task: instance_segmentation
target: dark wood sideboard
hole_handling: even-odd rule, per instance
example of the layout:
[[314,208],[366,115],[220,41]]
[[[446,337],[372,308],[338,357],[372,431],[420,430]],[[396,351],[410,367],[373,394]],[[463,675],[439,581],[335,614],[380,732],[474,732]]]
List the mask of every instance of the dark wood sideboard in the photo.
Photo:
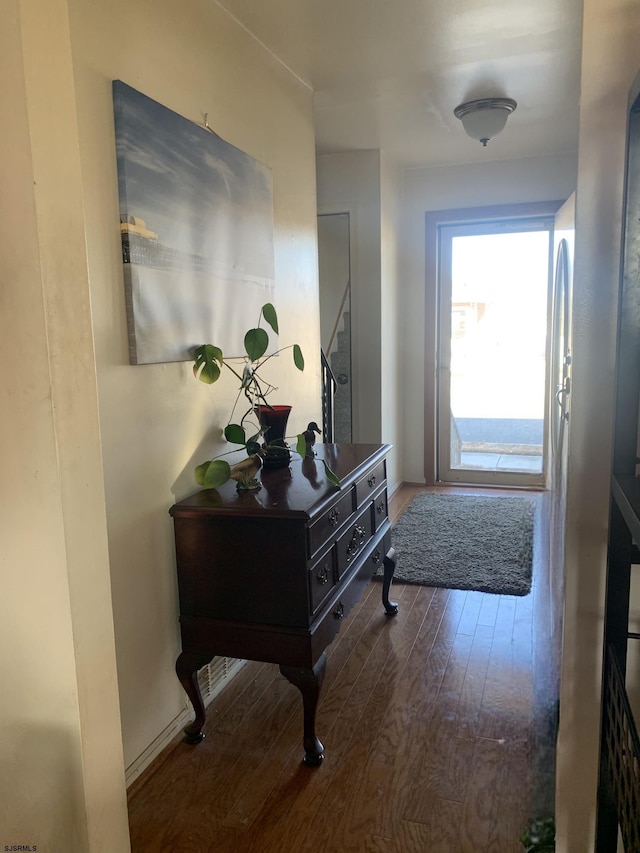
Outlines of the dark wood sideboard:
[[[382,600],[387,616],[397,613],[397,604],[388,600],[395,564],[388,514],[386,458],[390,445],[328,444],[316,445],[316,458],[292,458],[290,466],[261,473],[261,490],[239,493],[231,481],[216,489],[203,490],[175,504],[170,510],[174,523],[179,592],[182,651],[176,662],[176,672],[193,706],[196,718],[184,729],[188,743],[202,741],[205,712],[196,673],[216,655],[277,663],[282,674],[301,691],[303,704],[305,765],[318,766],[323,758],[323,746],[315,732],[316,710],[326,665],[325,649],[337,635],[342,621],[359,599],[379,565],[383,565]],[[324,474],[323,458],[341,481],[341,488],[332,485]]]

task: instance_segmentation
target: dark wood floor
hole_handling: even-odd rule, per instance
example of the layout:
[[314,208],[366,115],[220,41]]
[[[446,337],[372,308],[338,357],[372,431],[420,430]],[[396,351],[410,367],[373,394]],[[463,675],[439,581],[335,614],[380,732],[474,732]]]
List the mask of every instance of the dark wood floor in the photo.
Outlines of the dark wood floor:
[[[328,650],[327,674],[318,713],[317,731],[326,748],[326,761],[316,770],[300,765],[302,717],[299,691],[280,676],[277,666],[249,662],[209,706],[205,740],[194,748],[177,739],[131,788],[129,800],[131,839],[133,853],[245,853],[297,853],[321,851],[383,853],[514,853],[523,849],[518,839],[529,818],[552,810],[557,676],[555,662],[560,637],[553,637],[545,494],[532,493],[537,509],[532,593],[521,598],[394,584],[393,596],[400,604],[398,617],[386,619],[380,601],[380,584],[373,581]],[[419,489],[405,486],[390,501],[393,521]]]

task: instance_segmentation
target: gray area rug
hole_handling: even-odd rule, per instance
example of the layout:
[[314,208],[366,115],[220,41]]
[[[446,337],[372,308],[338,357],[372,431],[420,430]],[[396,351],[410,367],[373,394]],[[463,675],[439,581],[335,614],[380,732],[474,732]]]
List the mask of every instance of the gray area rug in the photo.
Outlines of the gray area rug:
[[394,580],[404,583],[523,596],[531,590],[534,505],[530,499],[518,497],[493,497],[423,493],[414,499],[392,530],[392,543],[398,557]]

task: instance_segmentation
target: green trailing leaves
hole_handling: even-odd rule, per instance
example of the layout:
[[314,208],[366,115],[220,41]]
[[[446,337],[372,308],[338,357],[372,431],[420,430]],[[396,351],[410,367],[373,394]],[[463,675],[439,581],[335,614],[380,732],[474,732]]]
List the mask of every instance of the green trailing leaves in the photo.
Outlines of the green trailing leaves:
[[193,368],[194,376],[207,384],[212,384],[219,378],[223,361],[223,354],[220,348],[210,344],[205,344],[196,348],[194,355],[194,363]]
[[200,464],[195,470],[196,482],[205,488],[214,488],[226,482],[230,476],[230,465],[224,460],[216,459]]
[[228,424],[225,428],[224,433],[226,440],[232,443],[244,445],[246,441],[246,433],[242,426],[235,424]]
[[246,334],[244,340],[245,349],[251,361],[257,361],[267,350],[269,340],[267,332],[263,329],[257,328],[249,330]]
[[334,485],[340,488],[341,486],[340,480],[330,468],[324,460],[322,461],[327,479]]
[[[305,439],[304,434],[298,434],[296,442],[296,451],[303,459],[308,458],[315,458],[315,455],[312,449],[308,448]],[[324,459],[321,460],[323,465],[326,477],[331,483],[339,488],[341,487],[341,483],[339,479],[328,465]]]
[[209,460],[203,463],[202,463],[195,468],[195,477],[196,481],[200,486],[204,486],[204,479],[206,471],[211,461]]
[[[195,468],[195,478],[197,483],[204,488],[215,488],[224,484],[230,479],[231,467],[225,460],[219,458],[204,462]],[[236,442],[244,444],[248,456],[262,453],[262,448],[257,441],[260,437],[260,432],[245,442]],[[313,452],[307,454],[307,446],[303,434],[299,434],[297,438],[296,451],[303,459],[306,457],[315,459]],[[328,465],[325,460],[321,459],[325,474],[330,483],[341,489],[341,481]],[[241,430],[237,425],[229,425],[229,427],[236,427]],[[239,433],[235,434],[239,437]]]
[[226,482],[230,477],[230,466],[225,460],[217,459],[210,462],[204,477],[204,488],[214,488]]
[[303,434],[297,434],[297,440],[296,451],[300,456],[304,458],[306,454],[306,442]]
[[[260,405],[267,404],[266,396],[277,388],[259,375],[261,370],[271,361],[271,357],[284,350],[280,349],[265,356],[269,348],[269,330],[279,335],[279,322],[276,310],[272,303],[266,303],[261,308],[258,327],[249,329],[244,336],[246,358],[238,359],[244,362],[241,366],[233,365],[234,359],[224,360],[222,349],[211,344],[203,344],[194,350],[193,372],[196,379],[211,385],[220,378],[223,365],[238,379],[239,389],[229,417],[232,421],[239,400],[248,401],[250,407],[239,423],[229,423],[224,431],[225,439],[232,444],[244,446],[249,456],[262,454],[264,445],[270,441],[265,428],[248,438],[245,431],[246,418]],[[218,457],[196,467],[196,479],[199,485],[211,488],[228,481],[231,469],[228,464]],[[292,350],[294,365],[300,371],[304,371],[304,358],[300,345],[294,344],[285,347]],[[296,451],[304,458],[309,452],[301,434],[297,439]],[[323,461],[328,478],[334,485],[340,485],[337,478]],[[259,328],[263,320],[266,328]]]
[[258,432],[251,436],[247,440],[247,445],[250,443],[255,443],[259,442],[266,432],[266,428],[261,427]]
[[264,318],[276,335],[279,334],[278,320],[275,307],[271,303],[267,303],[262,308],[262,314]]

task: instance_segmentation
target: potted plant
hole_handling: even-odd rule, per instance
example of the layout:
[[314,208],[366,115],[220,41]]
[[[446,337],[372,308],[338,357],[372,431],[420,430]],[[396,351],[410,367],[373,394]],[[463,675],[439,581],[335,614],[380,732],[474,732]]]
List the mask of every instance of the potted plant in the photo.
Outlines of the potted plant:
[[[288,349],[292,350],[294,364],[300,371],[304,371],[304,358],[299,344],[293,344],[266,355],[269,345],[269,332],[260,326],[263,319],[275,334],[279,334],[277,313],[273,305],[267,302],[261,309],[258,326],[247,331],[244,337],[245,356],[239,358],[240,364],[236,367],[224,355],[220,348],[212,344],[204,344],[195,348],[193,370],[196,379],[211,385],[219,379],[225,367],[235,375],[239,382],[238,392],[224,432],[226,440],[246,450],[248,457],[233,467],[220,455],[197,466],[195,473],[197,483],[206,488],[214,488],[231,479],[236,479],[238,490],[260,488],[256,475],[262,466],[277,467],[288,464],[290,457],[290,448],[286,443],[285,428],[291,407],[271,405],[266,397],[276,388],[262,377],[261,371],[272,357]],[[295,451],[303,457],[314,454],[305,432],[296,436]],[[231,421],[242,399],[248,407],[237,423]],[[340,486],[339,480],[322,459],[327,478],[335,485]]]
[[553,816],[549,816],[542,818],[538,818],[531,821],[520,839],[524,847],[526,853],[554,853],[555,849],[555,824]]

